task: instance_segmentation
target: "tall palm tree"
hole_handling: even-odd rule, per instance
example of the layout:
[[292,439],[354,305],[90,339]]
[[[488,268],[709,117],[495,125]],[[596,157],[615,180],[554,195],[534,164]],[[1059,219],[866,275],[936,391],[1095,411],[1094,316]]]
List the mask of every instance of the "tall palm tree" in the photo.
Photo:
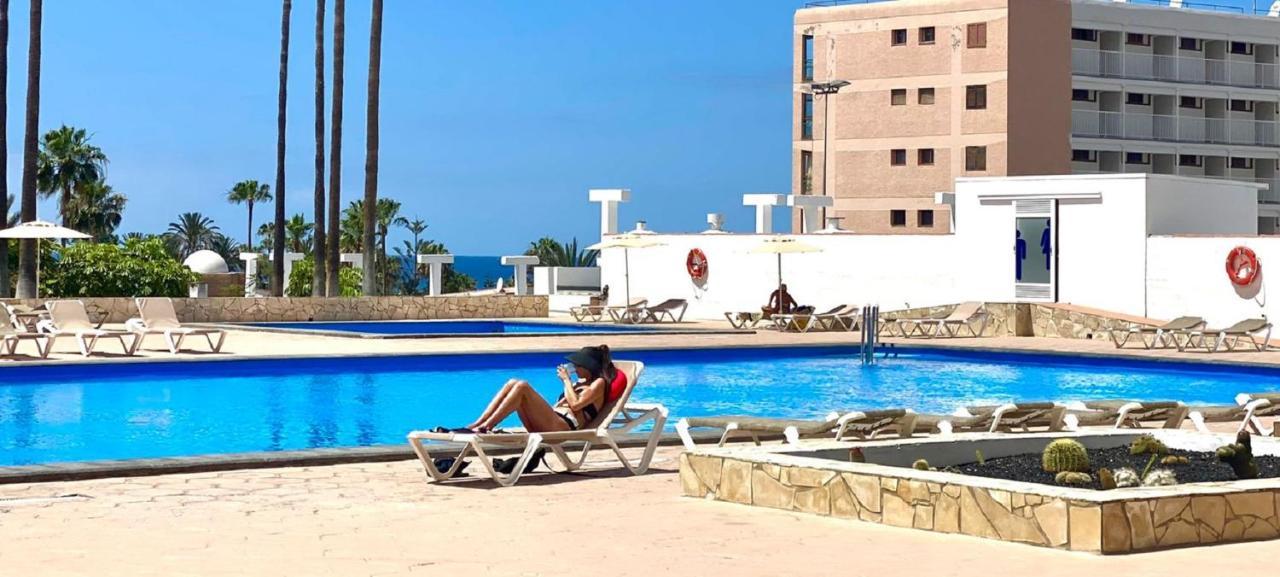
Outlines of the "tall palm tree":
[[315,172],[314,195],[315,226],[313,236],[314,249],[313,258],[313,279],[312,296],[326,296],[326,273],[325,258],[327,254],[325,232],[326,221],[325,214],[327,200],[325,195],[324,110],[325,99],[324,88],[324,28],[326,0],[316,0],[315,45],[315,116],[314,120],[315,138]]
[[313,223],[307,221],[304,215],[299,213],[290,218],[286,223],[285,229],[286,243],[289,252],[296,252],[300,253],[305,252],[307,246],[312,243],[315,227]]
[[[7,56],[9,29],[9,0],[0,0],[0,111],[7,111],[7,96],[8,62]],[[10,273],[8,265],[9,241],[0,242],[0,298],[10,297]],[[13,202],[13,197],[8,191],[7,162],[0,162],[0,203],[0,215],[8,215]],[[7,114],[0,112],[0,159],[8,159],[7,124]]]
[[[39,118],[42,11],[42,0],[30,0],[29,41],[23,162],[21,213],[22,221],[27,222],[37,219],[37,138]],[[20,242],[19,278],[16,297],[21,298],[34,298],[36,294],[37,260],[37,242],[33,239],[25,239]]]
[[351,201],[342,212],[339,240],[339,244],[342,252],[363,252],[363,200]]
[[[366,133],[365,185],[364,196],[365,206],[376,207],[377,200],[378,159],[379,149],[379,105],[381,46],[383,6],[382,0],[373,0],[370,39]],[[375,270],[376,264],[375,255],[374,228],[376,223],[374,211],[366,211],[363,220],[363,262],[366,271]],[[377,284],[373,274],[365,274],[363,278],[363,295],[376,295]]]
[[[345,38],[345,0],[335,0],[333,22],[333,94],[331,106],[331,119],[328,216],[326,275],[327,279],[337,279],[339,274],[340,254],[339,250],[341,194],[341,166]],[[341,289],[334,280],[327,285],[327,296],[338,297]]]
[[420,239],[422,234],[428,227],[424,220],[419,217],[415,216],[412,221],[404,217],[399,217],[395,219],[395,224],[404,228],[413,235],[412,245],[406,241],[406,248],[411,250],[404,251],[400,256],[407,259],[412,272],[411,277],[416,288],[420,277],[417,262],[417,257],[421,246]]
[[290,23],[292,4],[291,0],[282,0],[281,45],[280,52],[277,121],[277,145],[275,191],[275,225],[273,238],[272,285],[271,289],[274,296],[283,296],[287,281],[284,277],[285,222],[286,218],[285,191],[285,174],[288,62]]
[[63,125],[58,129],[50,131],[43,136],[37,161],[37,190],[43,199],[57,194],[59,198],[59,212],[64,226],[69,226],[73,196],[79,187],[85,184],[102,180],[108,160],[102,149],[89,143],[90,137],[85,130]]
[[123,194],[115,192],[111,186],[102,181],[93,181],[78,185],[69,206],[69,215],[66,219],[67,226],[90,235],[97,242],[105,242],[111,239],[121,222],[127,199]]
[[188,212],[180,214],[177,221],[169,223],[166,235],[178,248],[180,258],[184,259],[196,251],[209,248],[213,245],[215,237],[220,234],[219,228],[209,217],[197,212]]
[[227,195],[228,202],[238,205],[246,203],[248,210],[248,227],[246,237],[249,251],[253,250],[253,213],[255,204],[272,200],[270,185],[262,184],[255,180],[244,180],[234,185]]
[[260,244],[261,248],[268,252],[273,251],[274,243],[274,236],[275,226],[274,222],[265,222],[257,229],[257,234],[260,239]]
[[233,272],[240,272],[241,268],[239,256],[239,247],[236,241],[232,238],[217,232],[210,244],[209,249],[220,255],[226,262],[229,268]]

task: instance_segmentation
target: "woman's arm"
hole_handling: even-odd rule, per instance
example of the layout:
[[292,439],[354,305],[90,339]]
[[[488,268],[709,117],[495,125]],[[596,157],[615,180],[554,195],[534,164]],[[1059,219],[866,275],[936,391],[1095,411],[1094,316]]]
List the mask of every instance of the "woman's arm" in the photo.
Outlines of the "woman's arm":
[[585,387],[581,387],[576,390],[571,387],[567,387],[565,397],[568,408],[576,414],[580,412],[587,407],[596,405],[599,399],[603,398],[603,392],[605,385],[605,380],[598,378]]

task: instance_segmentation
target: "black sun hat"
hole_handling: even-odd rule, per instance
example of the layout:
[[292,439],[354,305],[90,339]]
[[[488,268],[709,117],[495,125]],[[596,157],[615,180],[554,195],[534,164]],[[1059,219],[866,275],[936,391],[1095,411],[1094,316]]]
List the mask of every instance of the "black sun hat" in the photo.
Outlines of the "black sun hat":
[[603,368],[603,352],[597,347],[585,347],[566,356],[565,359],[576,366],[580,366],[587,369],[594,375],[599,375]]

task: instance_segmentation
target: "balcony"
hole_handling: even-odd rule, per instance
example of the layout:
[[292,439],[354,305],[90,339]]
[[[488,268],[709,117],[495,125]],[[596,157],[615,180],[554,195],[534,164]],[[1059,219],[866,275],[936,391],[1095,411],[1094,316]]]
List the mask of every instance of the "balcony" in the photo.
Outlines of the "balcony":
[[1225,144],[1270,147],[1280,146],[1276,122],[1264,121],[1129,113],[1074,110],[1072,114],[1072,135],[1077,137],[1164,141],[1169,142]]
[[1272,89],[1280,88],[1280,71],[1275,64],[1154,54],[1134,53],[1077,48],[1072,51],[1072,69],[1074,74],[1089,76],[1161,81]]

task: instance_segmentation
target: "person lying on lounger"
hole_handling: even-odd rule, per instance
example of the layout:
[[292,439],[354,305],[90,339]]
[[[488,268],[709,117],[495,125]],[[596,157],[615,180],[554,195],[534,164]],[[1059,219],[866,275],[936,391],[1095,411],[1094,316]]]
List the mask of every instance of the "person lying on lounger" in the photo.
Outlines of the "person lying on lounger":
[[761,311],[765,313],[766,318],[775,314],[790,314],[798,304],[790,294],[785,284],[780,284],[778,288],[771,293],[768,303]]

